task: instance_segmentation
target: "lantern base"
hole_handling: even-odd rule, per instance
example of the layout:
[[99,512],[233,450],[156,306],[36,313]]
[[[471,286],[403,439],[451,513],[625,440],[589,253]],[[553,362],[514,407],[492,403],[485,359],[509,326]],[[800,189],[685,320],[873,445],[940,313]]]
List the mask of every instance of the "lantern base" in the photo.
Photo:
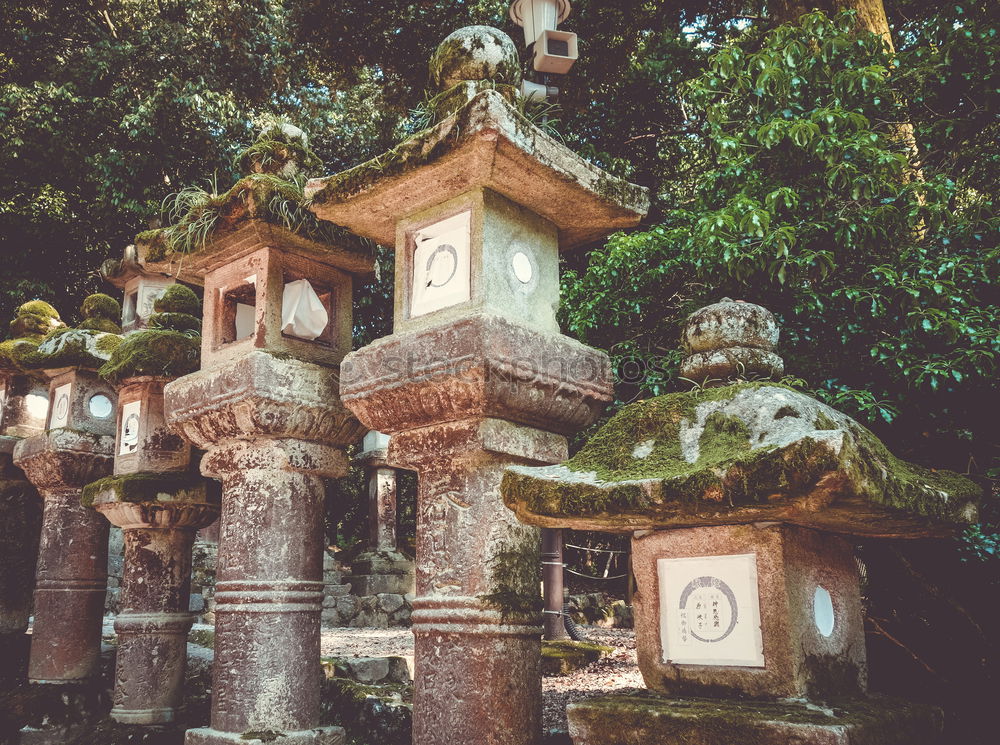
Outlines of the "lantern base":
[[939,745],[944,721],[941,711],[935,707],[886,698],[861,699],[827,707],[789,701],[773,702],[715,699],[669,699],[650,694],[599,697],[567,706],[569,733],[574,745],[625,745],[638,742],[697,742],[703,745],[724,745],[752,742],[756,745],[786,745],[791,742],[807,745],[847,745],[860,742],[876,742],[882,745]]
[[277,739],[283,745],[342,745],[346,742],[345,731],[340,727],[321,727],[316,729],[287,732],[275,732],[267,730],[239,733],[225,732],[208,728],[203,728],[188,730],[183,745],[244,745],[267,742]]

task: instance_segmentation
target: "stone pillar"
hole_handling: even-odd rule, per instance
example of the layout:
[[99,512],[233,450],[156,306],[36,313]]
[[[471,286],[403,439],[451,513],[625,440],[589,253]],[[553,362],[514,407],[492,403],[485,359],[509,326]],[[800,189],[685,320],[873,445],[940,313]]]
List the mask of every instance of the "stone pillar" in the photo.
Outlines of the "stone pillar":
[[111,472],[113,438],[69,429],[56,429],[18,442],[13,458],[42,496],[44,504],[34,598],[34,620],[28,678],[35,683],[70,683],[94,677],[99,673],[100,643],[107,577],[108,523],[99,515],[80,504],[81,490],[84,485]]
[[187,637],[194,617],[188,610],[191,570],[191,548],[197,528],[214,519],[218,511],[217,505],[205,500],[205,486],[201,484],[192,488],[189,493],[175,487],[170,489],[172,501],[135,503],[120,500],[114,487],[108,486],[94,496],[94,507],[112,523],[124,529],[125,559],[120,600],[121,610],[114,621],[118,636],[114,704],[111,715],[118,722],[136,724],[166,724],[174,721],[183,698]]
[[323,475],[346,471],[346,459],[341,451],[321,444],[267,440],[254,443],[234,443],[210,450],[204,462],[205,471],[223,481],[223,507],[216,595],[216,639],[211,730],[189,731],[187,743],[220,743],[220,734],[270,730],[285,733],[284,743],[326,742],[321,735],[311,732],[317,725],[320,685],[320,616],[322,607]]
[[396,469],[386,466],[372,466],[367,468],[369,503],[369,549],[375,551],[395,551],[397,547],[396,525],[397,511],[396,507],[397,495]]
[[12,464],[12,451],[18,439],[0,435],[0,659],[6,661],[0,667],[0,683],[23,676],[24,646],[31,606],[42,513],[42,503],[36,490]]
[[183,257],[190,273],[204,283],[201,370],[176,379],[164,387],[164,410],[169,424],[196,448],[207,451],[201,462],[202,474],[222,481],[222,501],[214,607],[216,625],[211,726],[187,731],[186,745],[213,745],[279,738],[284,745],[331,745],[343,739],[342,727],[319,727],[320,631],[325,488],[322,479],[343,476],[349,465],[342,448],[359,439],[365,430],[340,403],[337,387],[339,365],[351,346],[353,276],[370,274],[373,264],[370,250],[344,238],[325,244],[259,220],[241,195],[231,202],[226,232],[212,236],[196,253]]
[[544,606],[544,640],[565,640],[570,638],[565,627],[563,612],[564,608],[564,593],[563,534],[561,529],[541,528],[542,544],[541,552]]

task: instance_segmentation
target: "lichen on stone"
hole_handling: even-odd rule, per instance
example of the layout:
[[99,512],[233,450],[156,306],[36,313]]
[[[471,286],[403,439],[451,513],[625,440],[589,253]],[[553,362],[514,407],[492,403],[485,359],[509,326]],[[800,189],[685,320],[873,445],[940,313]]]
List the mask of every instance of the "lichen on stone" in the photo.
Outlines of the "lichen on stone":
[[203,478],[198,473],[186,472],[140,472],[104,477],[85,486],[81,494],[81,504],[86,507],[92,507],[98,503],[116,502],[139,503],[175,502],[179,501],[206,504],[215,504],[219,503],[220,493],[217,483]]
[[[201,337],[198,333],[155,328],[130,333],[126,336],[99,370],[100,375],[110,382],[119,382],[130,377],[147,376],[176,378],[198,370],[200,365]],[[157,314],[177,316],[185,314]]]
[[509,525],[505,535],[493,548],[488,564],[490,578],[488,592],[479,596],[479,600],[491,608],[500,612],[502,622],[535,622],[543,606],[539,589],[540,547],[536,532],[524,526]]
[[[645,514],[682,522],[686,516],[707,515],[720,524],[728,514],[737,523],[742,508],[771,507],[779,501],[815,497],[814,512],[841,499],[861,499],[870,508],[943,523],[967,523],[974,518],[981,491],[975,483],[957,474],[924,468],[895,458],[874,434],[847,416],[799,392],[777,384],[757,382],[671,394],[628,405],[599,430],[573,458],[559,466],[509,468],[501,485],[506,504],[525,513],[551,517],[577,517]],[[849,533],[849,515],[840,517]]]
[[120,338],[115,334],[88,328],[63,328],[54,331],[47,335],[34,351],[23,356],[23,366],[29,369],[53,369],[70,367],[97,370],[110,358],[110,350]]

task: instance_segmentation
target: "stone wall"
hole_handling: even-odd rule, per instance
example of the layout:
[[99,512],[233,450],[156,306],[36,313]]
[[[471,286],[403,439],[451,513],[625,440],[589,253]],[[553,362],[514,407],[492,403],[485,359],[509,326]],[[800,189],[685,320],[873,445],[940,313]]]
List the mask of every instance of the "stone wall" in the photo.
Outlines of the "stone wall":
[[381,593],[363,596],[351,594],[351,584],[343,582],[345,571],[328,551],[324,558],[324,595],[322,617],[322,624],[327,627],[372,627],[377,628],[400,627],[409,627],[410,622],[412,594]]

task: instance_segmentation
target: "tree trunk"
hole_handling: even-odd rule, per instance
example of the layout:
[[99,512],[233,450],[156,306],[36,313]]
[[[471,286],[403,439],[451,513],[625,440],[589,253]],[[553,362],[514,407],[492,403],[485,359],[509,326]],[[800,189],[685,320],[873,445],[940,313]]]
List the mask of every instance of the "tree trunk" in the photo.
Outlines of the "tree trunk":
[[795,23],[802,14],[817,8],[833,15],[845,10],[852,10],[856,11],[859,30],[869,31],[881,35],[891,50],[895,51],[892,41],[884,5],[882,0],[772,0],[768,5],[769,16],[777,23]]

